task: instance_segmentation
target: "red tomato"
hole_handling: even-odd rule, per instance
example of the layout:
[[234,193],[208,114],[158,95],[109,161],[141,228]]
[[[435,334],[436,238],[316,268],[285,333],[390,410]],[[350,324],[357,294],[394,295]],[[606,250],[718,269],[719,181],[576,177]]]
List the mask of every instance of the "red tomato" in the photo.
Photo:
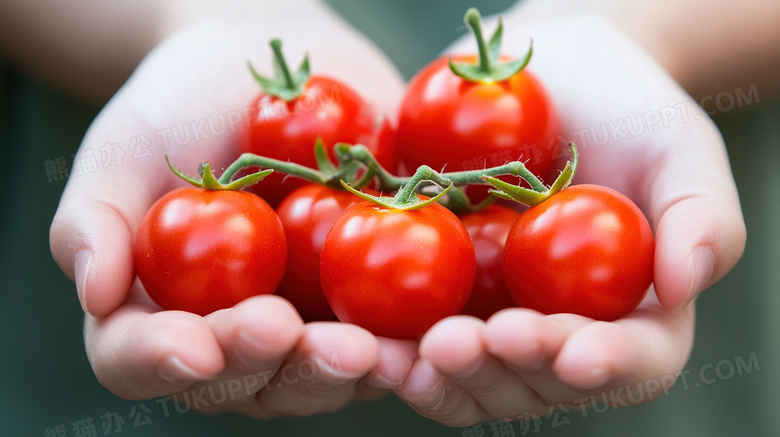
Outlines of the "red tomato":
[[[280,160],[288,160],[313,168],[317,167],[313,151],[317,138],[321,138],[331,159],[335,159],[331,148],[338,142],[353,144],[362,144],[369,148],[381,164],[391,171],[395,169],[395,153],[392,138],[393,130],[387,120],[382,121],[375,112],[357,93],[344,84],[326,77],[312,76],[299,97],[290,102],[262,93],[251,104],[257,110],[239,131],[239,152],[256,154]],[[265,199],[270,205],[275,206],[291,191],[307,183],[302,180],[278,174],[271,174],[260,184],[254,185],[250,189]]]
[[327,236],[321,254],[321,279],[324,293],[334,312],[341,321],[359,325],[377,335],[395,338],[418,338],[440,319],[459,313],[468,299],[474,281],[476,266],[474,249],[465,227],[449,210],[438,204],[411,211],[388,209],[370,202],[362,202],[348,209],[334,224]]
[[[519,159],[527,162],[527,168],[542,178],[552,169],[558,145],[559,121],[550,99],[540,82],[525,69],[504,81],[492,83],[470,82],[456,75],[450,70],[447,58],[440,58],[424,68],[410,82],[401,105],[396,140],[402,163],[410,172],[425,163],[438,171],[446,165],[446,171],[471,170],[497,166]],[[477,63],[477,56],[453,56],[454,62]],[[469,193],[486,192],[485,187],[469,186]]]
[[641,210],[626,196],[609,188],[593,185],[576,185],[563,190],[539,205],[528,209],[517,221],[509,233],[504,254],[504,270],[509,290],[518,306],[533,308],[544,313],[574,313],[600,320],[612,321],[626,315],[637,307],[652,282],[653,274],[654,241],[651,228]]
[[325,238],[333,223],[351,206],[362,201],[360,197],[346,191],[334,190],[324,186],[312,184],[299,188],[288,195],[277,208],[277,213],[285,231],[288,251],[287,258],[287,267],[281,283],[276,293],[290,301],[306,321],[323,320],[337,320],[324,296],[320,280],[320,255]]
[[515,306],[504,279],[503,260],[504,247],[510,230],[521,214],[515,210],[501,205],[492,205],[481,211],[465,214],[460,217],[470,236],[476,253],[476,276],[471,296],[462,312],[485,320],[498,311],[502,309]]
[[165,310],[182,310],[204,315],[223,308],[228,308],[253,295],[273,293],[280,281],[285,270],[286,248],[284,232],[277,216],[267,203],[252,193],[241,191],[215,191],[193,188],[181,188],[168,193],[153,204],[143,219],[137,233],[134,250],[134,259],[137,275],[150,297]]

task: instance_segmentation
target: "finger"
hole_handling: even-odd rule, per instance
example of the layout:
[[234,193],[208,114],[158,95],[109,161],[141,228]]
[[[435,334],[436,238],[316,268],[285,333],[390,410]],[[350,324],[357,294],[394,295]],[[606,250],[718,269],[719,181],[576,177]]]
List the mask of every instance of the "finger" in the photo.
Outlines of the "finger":
[[[107,314],[123,302],[133,280],[132,250],[134,233],[150,204],[170,188],[183,185],[166,166],[163,155],[174,155],[173,161],[178,167],[194,169],[199,161],[223,161],[232,151],[230,132],[221,136],[210,136],[200,141],[176,142],[177,147],[171,147],[170,132],[172,128],[185,126],[189,129],[191,122],[236,108],[234,102],[239,100],[236,89],[215,91],[214,87],[193,86],[193,82],[208,83],[220,69],[202,69],[205,61],[210,65],[226,61],[232,51],[215,50],[208,59],[188,56],[190,44],[206,49],[225,46],[225,38],[220,34],[190,31],[168,40],[149,55],[128,82],[96,118],[86,135],[75,159],[80,170],[71,174],[50,230],[50,246],[55,260],[66,275],[75,280],[80,301],[85,311],[99,317]],[[130,151],[130,144],[136,144],[136,152],[142,148],[140,143],[149,143],[146,152],[152,155],[139,159],[132,153],[112,154],[114,148]],[[165,81],[174,67],[199,72],[179,81]]]
[[[652,197],[658,199],[652,210],[652,216],[656,222],[656,262],[654,282],[659,299],[667,308],[680,308],[692,300],[704,289],[721,278],[733,267],[743,254],[746,238],[746,231],[737,193],[730,171],[726,154],[722,147],[720,138],[713,134],[712,138],[701,138],[702,150],[695,157],[676,152],[654,183]],[[668,179],[674,173],[675,180]]]
[[467,426],[490,419],[489,415],[473,398],[466,390],[450,380],[440,372],[427,360],[420,358],[415,362],[404,384],[395,391],[399,398],[409,405],[414,411],[423,416],[437,421],[448,426]]
[[[516,374],[488,351],[484,338],[486,326],[484,322],[475,318],[464,316],[456,316],[444,320],[436,325],[426,334],[421,343],[420,350],[421,357],[429,361],[433,367],[454,384],[465,390],[465,399],[461,402],[472,402],[477,404],[470,409],[473,411],[482,411],[492,418],[513,417],[521,412],[538,410],[542,404],[540,396]],[[471,423],[477,422],[478,417],[471,417]],[[451,413],[440,410],[437,413]],[[454,402],[449,405],[458,405]]]
[[[83,173],[71,175],[50,228],[50,245],[53,257],[65,274],[75,282],[78,296],[84,311],[98,317],[106,315],[121,304],[125,299],[134,279],[134,272],[132,258],[133,232],[151,200],[153,188],[144,171],[139,171],[135,179],[127,171],[98,171],[96,167],[94,171],[82,169]],[[80,155],[92,157],[96,166],[103,140],[113,136],[105,137],[100,133],[104,128],[91,128],[80,149]],[[107,120],[118,115],[115,110],[108,108],[95,120],[95,125],[105,125]],[[128,163],[122,170],[128,170],[135,163]],[[117,128],[120,137],[127,130]]]
[[377,337],[379,349],[379,361],[369,374],[359,382],[357,396],[361,399],[374,399],[385,395],[399,387],[404,383],[410,372],[417,356],[418,342],[410,340],[399,340],[382,337]]
[[[206,161],[223,163],[234,149],[232,137],[235,126],[225,130],[225,135],[208,135],[197,141],[188,133],[180,140],[172,139],[171,129],[189,132],[193,122],[242,108],[235,103],[245,99],[251,80],[235,81],[237,85],[226,90],[194,85],[198,83],[213,83],[224,70],[207,68],[202,65],[230,65],[237,55],[234,50],[222,50],[236,40],[205,26],[182,32],[167,40],[149,54],[133,75],[95,120],[86,135],[75,159],[80,169],[71,174],[50,230],[50,246],[55,260],[66,275],[75,281],[80,302],[85,311],[98,317],[107,315],[124,301],[133,280],[132,250],[134,233],[150,204],[172,187],[185,185],[167,167],[162,155],[171,155],[173,163],[181,168],[194,170],[199,162]],[[108,151],[116,147],[128,151],[132,143],[142,150],[141,143],[148,143],[147,156],[138,160],[132,152],[114,155]],[[174,68],[197,72],[175,81],[165,80]],[[193,56],[192,46],[198,47],[209,55]]]
[[120,96],[102,111],[85,137],[76,159],[81,167],[80,173],[72,172],[50,228],[50,245],[53,257],[65,274],[76,282],[77,293],[83,310],[97,317],[106,316],[124,301],[134,279],[132,253],[134,233],[146,211],[153,201],[178,182],[166,165],[160,151],[150,159],[134,160],[126,156],[116,163],[104,161],[106,145],[118,143],[127,144],[133,137],[157,138],[142,121],[138,120],[130,110],[128,101]]
[[542,413],[547,411],[548,407],[579,396],[577,392],[561,382],[552,368],[553,362],[568,338],[573,333],[592,322],[591,319],[572,314],[564,314],[544,315],[532,310],[521,308],[505,309],[491,317],[487,323],[484,336],[488,352],[512,371],[515,376],[528,385],[535,395],[536,403],[526,403],[523,409],[516,409],[512,418],[525,414]]
[[[99,316],[106,315],[123,301],[132,282],[134,274],[131,254],[132,238],[129,227],[120,212],[112,206],[97,202],[85,207],[77,204],[72,204],[58,210],[50,230],[50,245],[53,257],[65,274],[75,282],[78,298],[84,312]],[[83,216],[74,210],[86,211],[89,215]]]
[[253,402],[257,393],[267,385],[270,378],[277,372],[287,356],[297,345],[304,330],[303,321],[289,302],[277,296],[266,295],[249,298],[230,308],[214,312],[205,317],[222,351],[226,364],[225,368],[218,376],[207,381],[198,382],[188,387],[183,393],[176,395],[177,400],[182,399],[190,406],[202,412],[210,412],[230,409],[239,404],[244,404]]
[[304,416],[322,412],[338,411],[355,397],[357,382],[369,373],[379,360],[379,348],[375,337],[367,331],[354,325],[331,322],[317,322],[307,324],[298,344],[263,390],[258,391],[255,403],[245,405],[241,409],[244,413],[258,417],[267,417],[285,415]]
[[[564,123],[566,136],[576,141],[582,155],[577,180],[611,186],[634,199],[648,215],[655,233],[656,245],[654,280],[659,299],[667,309],[680,309],[703,290],[728,272],[742,255],[745,243],[745,226],[725,147],[716,127],[698,106],[650,56],[607,23],[595,16],[568,20],[569,30],[586,28],[611,50],[595,53],[587,48],[588,40],[572,41],[539,23],[512,27],[503,36],[508,40],[519,40],[526,31],[534,35],[535,47],[533,69],[543,77]],[[675,119],[660,126],[645,125],[642,132],[624,136],[606,135],[603,142],[596,139],[595,128],[639,115],[673,109]],[[571,62],[615,66],[605,55],[614,52],[625,53],[625,60],[616,68],[583,69],[579,77],[592,85],[586,87],[562,74],[556,64],[564,53]],[[632,90],[632,98],[627,99],[625,93],[604,94],[604,88]],[[643,73],[626,75],[626,68]]]
[[[615,322],[594,322],[574,332],[566,341],[552,366],[559,379],[571,387],[586,393],[602,393],[606,390],[623,389],[621,397],[631,396],[632,403],[640,403],[650,400],[664,392],[673,384],[689,356],[693,341],[694,311],[692,304],[674,315],[668,311],[651,295],[638,309],[628,316]],[[638,385],[654,388],[641,394],[630,391]]]
[[714,126],[708,119],[699,122],[706,123],[706,129],[690,130],[685,147],[676,147],[666,155],[664,164],[652,181],[649,196],[652,200],[650,216],[655,225],[656,245],[654,282],[658,297],[666,308],[679,309],[695,298],[700,292],[726,274],[743,255],[746,238],[746,231],[739,200],[722,139]]
[[215,312],[206,317],[226,359],[227,369],[226,373],[234,375],[244,375],[277,368],[298,343],[304,331],[303,321],[291,304],[278,296],[268,295],[249,298],[231,308]]
[[88,358],[99,381],[109,390],[125,399],[145,399],[181,391],[196,381],[209,380],[219,373],[225,364],[218,344],[205,320],[194,314],[176,311],[149,312],[149,308],[128,303],[105,318],[98,318],[88,315],[85,324],[85,342]]

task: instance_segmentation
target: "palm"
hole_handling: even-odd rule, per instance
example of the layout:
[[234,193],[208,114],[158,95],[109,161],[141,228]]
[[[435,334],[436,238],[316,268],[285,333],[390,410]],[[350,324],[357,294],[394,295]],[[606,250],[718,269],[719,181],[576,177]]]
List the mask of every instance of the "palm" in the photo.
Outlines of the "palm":
[[[100,382],[114,393],[127,398],[145,398],[179,393],[177,399],[196,409],[233,409],[253,416],[302,415],[338,409],[355,397],[369,398],[388,393],[395,381],[403,380],[408,368],[387,367],[386,362],[404,361],[415,352],[411,343],[384,341],[353,325],[330,323],[304,323],[289,302],[275,296],[259,296],[205,317],[178,311],[163,311],[147,297],[133,271],[132,248],[133,236],[147,208],[164,193],[183,184],[167,168],[163,155],[188,174],[196,174],[198,162],[209,161],[217,172],[235,158],[235,135],[244,111],[259,90],[245,66],[247,59],[271,58],[264,42],[275,36],[288,37],[290,53],[304,53],[284,23],[250,27],[207,25],[194,27],[174,35],[152,52],[97,118],[84,139],[80,152],[98,154],[105,142],[127,144],[132,138],[150,140],[152,156],[137,160],[127,155],[121,164],[70,179],[51,230],[52,252],[66,273],[74,277],[86,313],[85,342],[89,358]],[[337,76],[351,84],[381,111],[386,112],[403,86],[398,75],[374,48],[336,21],[314,12],[320,37],[308,48],[316,71]],[[345,46],[371,60],[372,74],[356,72],[336,61],[330,50]],[[374,87],[374,80],[380,80],[385,86]]]
[[[714,125],[698,112],[697,106],[647,54],[599,20],[583,17],[529,26],[518,23],[522,17],[511,17],[505,21],[505,46],[514,43],[523,50],[530,34],[534,37],[535,55],[528,67],[545,83],[563,120],[564,139],[576,142],[581,157],[574,183],[594,183],[612,187],[631,197],[647,214],[656,238],[654,286],[636,312],[612,323],[600,322],[571,314],[543,315],[527,309],[507,309],[485,322],[465,317],[452,317],[433,327],[421,341],[420,357],[398,394],[418,412],[446,424],[462,426],[491,419],[521,420],[544,414],[555,407],[582,408],[594,401],[625,405],[649,401],[671,386],[693,347],[694,308],[687,301],[729,269],[739,257],[744,243],[744,229],[723,143]],[[454,46],[460,51],[473,50],[465,40]],[[716,242],[714,235],[724,230],[728,238]],[[692,217],[705,217],[704,222],[692,222]],[[713,269],[713,258],[720,260]]]

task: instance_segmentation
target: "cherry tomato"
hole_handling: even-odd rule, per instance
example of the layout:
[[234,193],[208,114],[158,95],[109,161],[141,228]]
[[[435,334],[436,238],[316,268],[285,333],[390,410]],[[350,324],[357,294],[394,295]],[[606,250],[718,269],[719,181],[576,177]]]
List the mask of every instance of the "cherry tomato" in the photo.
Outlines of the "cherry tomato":
[[276,293],[290,301],[306,321],[323,320],[337,320],[324,296],[320,280],[320,255],[325,238],[332,225],[343,213],[349,207],[362,201],[359,197],[346,191],[335,190],[324,186],[311,184],[297,189],[288,195],[277,208],[277,213],[285,231],[288,251],[287,266],[283,279]]
[[440,319],[459,313],[468,299],[474,282],[476,263],[473,245],[465,228],[455,215],[437,203],[417,210],[407,211],[384,208],[371,202],[362,202],[350,208],[336,221],[326,237],[321,254],[321,279],[324,293],[332,309],[341,321],[359,325],[377,335],[395,338],[416,339]]
[[215,191],[193,188],[181,188],[166,194],[153,205],[142,220],[135,239],[134,258],[137,275],[150,297],[163,308],[169,310],[182,310],[204,315],[223,308],[228,308],[253,295],[273,293],[280,281],[285,270],[286,246],[284,232],[277,216],[267,203],[252,193],[241,191]]
[[[378,117],[374,110],[354,91],[343,83],[326,77],[312,76],[299,97],[289,102],[264,93],[257,96],[251,106],[256,109],[246,124],[242,124],[239,134],[239,152],[256,154],[275,159],[292,161],[313,168],[317,167],[313,152],[316,139],[321,138],[331,159],[335,159],[331,148],[338,142],[366,145],[384,167],[391,171],[395,169],[395,153],[392,138],[394,131],[389,122]],[[308,183],[295,178],[286,178],[280,174],[272,174],[261,183],[249,188],[265,199],[270,205],[276,206],[289,192]]]
[[510,230],[504,253],[504,271],[509,290],[518,306],[527,307],[546,313],[575,313],[595,319],[611,321],[627,315],[637,307],[652,282],[653,274],[654,240],[650,226],[639,208],[623,194],[609,188],[595,185],[575,185],[561,191],[542,203],[525,211]]
[[[475,170],[504,164],[514,160],[522,160],[533,173],[541,177],[547,176],[553,166],[558,145],[559,120],[548,95],[540,82],[529,72],[522,70],[504,81],[489,83],[468,81],[456,75],[450,70],[447,58],[441,58],[428,65],[410,81],[401,105],[396,140],[402,164],[410,171],[425,163],[438,171],[445,166],[447,171]],[[477,63],[477,56],[453,56],[453,62]],[[470,196],[474,188],[486,193],[485,187],[469,187]]]
[[492,205],[481,211],[465,214],[460,217],[470,236],[476,253],[476,276],[471,296],[462,312],[485,320],[498,311],[502,309],[516,306],[509,292],[504,278],[503,263],[503,256],[505,244],[510,230],[521,214],[517,211],[508,207],[499,205]]

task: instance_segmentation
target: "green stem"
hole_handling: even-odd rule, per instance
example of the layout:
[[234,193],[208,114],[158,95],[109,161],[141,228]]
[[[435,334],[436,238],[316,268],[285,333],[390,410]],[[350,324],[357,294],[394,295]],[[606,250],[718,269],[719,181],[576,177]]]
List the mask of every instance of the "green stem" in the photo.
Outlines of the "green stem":
[[[401,189],[396,194],[394,197],[384,196],[375,196],[360,191],[341,180],[341,185],[347,190],[360,197],[388,209],[413,210],[424,208],[431,204],[439,202],[454,186],[451,182],[427,166],[422,165]],[[424,182],[430,182],[444,189],[433,196],[426,199],[420,199],[417,195],[417,187]]]
[[262,76],[256,71],[250,62],[247,62],[250,72],[266,94],[279,98],[287,102],[291,102],[297,99],[310,77],[308,58],[306,55],[297,72],[292,73],[283,55],[281,48],[282,42],[278,39],[272,39],[270,43],[273,53],[274,78]]
[[417,202],[417,195],[416,191],[419,184],[424,181],[430,181],[444,188],[452,184],[452,182],[438,173],[428,166],[423,165],[419,167],[413,176],[398,191],[394,199],[399,205],[404,205]]
[[442,202],[446,208],[458,214],[477,212],[485,208],[493,203],[498,199],[494,196],[488,196],[483,200],[477,204],[473,204],[465,192],[463,188],[455,187],[449,191],[447,200]]
[[477,83],[489,83],[502,82],[520,72],[529,63],[532,52],[530,48],[525,58],[512,61],[500,61],[501,43],[503,32],[503,25],[500,17],[496,29],[489,41],[485,41],[482,32],[481,17],[476,8],[470,8],[464,16],[464,21],[474,34],[477,41],[479,60],[479,64],[454,62],[450,57],[449,66],[453,73],[465,80]]
[[281,173],[297,177],[318,184],[328,185],[332,182],[323,175],[320,171],[292,162],[278,160],[264,157],[249,153],[244,153],[225,170],[219,179],[220,184],[228,184],[238,171],[244,168],[251,167],[259,167],[267,169],[272,169]]
[[[440,174],[425,166],[421,166],[412,178],[395,176],[382,167],[371,153],[365,146],[359,145],[350,147],[345,144],[336,144],[335,149],[340,165],[332,168],[325,165],[320,171],[293,162],[277,160],[249,153],[243,154],[226,169],[219,179],[219,183],[228,185],[239,170],[250,167],[258,167],[272,170],[318,184],[339,188],[341,179],[348,181],[354,188],[360,189],[369,183],[375,177],[379,183],[378,189],[385,191],[398,191],[396,200],[400,204],[405,204],[416,200],[415,194],[421,182],[427,180],[443,187],[451,183],[455,186],[475,184],[496,186],[492,178],[505,175],[517,176],[528,182],[533,193],[548,193],[549,189],[518,160],[500,166],[479,170],[463,171]],[[355,180],[361,165],[366,168],[359,180]],[[314,151],[320,154],[320,158],[325,159],[324,150]],[[574,149],[574,165],[576,165],[576,149]],[[564,179],[559,178],[556,182],[560,184]]]
[[398,177],[389,172],[380,164],[369,150],[364,145],[357,145],[347,148],[339,156],[342,166],[348,162],[353,161],[357,161],[363,164],[369,169],[373,168],[374,174],[379,180],[379,187],[384,190],[393,191],[398,189],[408,182],[409,178]]
[[[441,175],[451,181],[457,186],[471,184],[488,184],[481,176],[491,176],[512,175],[520,177],[528,182],[533,190],[542,193],[548,189],[532,172],[528,170],[522,162],[514,161],[501,166],[480,170],[445,173]],[[354,160],[358,161],[367,167],[375,166],[375,175],[379,180],[380,189],[391,191],[398,189],[409,182],[409,178],[398,177],[390,173],[379,164],[369,150],[365,146],[357,145],[345,151],[340,157],[342,164]]]
[[360,190],[367,186],[373,181],[376,170],[374,166],[370,166],[362,175],[359,179],[355,180],[352,184],[353,188]]
[[491,65],[489,52],[483,37],[481,25],[481,16],[477,9],[472,7],[473,8],[468,9],[464,17],[464,20],[468,26],[472,29],[477,40],[480,63],[479,68],[487,74],[491,72]]
[[522,162],[514,161],[503,165],[482,170],[475,170],[446,173],[441,175],[453,182],[456,186],[472,184],[488,184],[482,177],[487,176],[497,177],[495,176],[510,175],[517,176],[527,181],[533,190],[539,192],[543,192],[547,190],[543,183],[530,171],[525,166]]
[[[394,191],[408,185],[410,178],[400,177],[394,175],[381,166],[367,148],[361,145],[357,145],[349,148],[342,148],[338,155],[341,171],[329,177],[319,171],[291,162],[281,161],[252,154],[243,154],[227,168],[219,179],[221,183],[228,183],[235,174],[242,168],[255,166],[272,169],[278,172],[291,175],[308,181],[331,186],[336,186],[337,181],[333,180],[338,176],[346,176],[343,171],[348,170],[354,174],[354,162],[359,162],[367,168],[366,172],[363,176],[358,187],[364,186],[372,176],[379,180],[379,189],[386,191]],[[445,173],[440,176],[445,178],[457,186],[472,184],[488,185],[482,176],[489,176],[493,177],[505,175],[517,176],[527,181],[533,190],[537,192],[545,192],[548,188],[521,162],[515,161],[500,166],[479,170]]]
[[278,63],[283,74],[284,79],[288,88],[292,89],[298,86],[297,85],[291,73],[281,50],[281,45],[282,43],[280,39],[272,39],[270,44],[274,52],[275,58]]
[[503,199],[514,200],[529,206],[534,206],[540,204],[550,197],[564,189],[570,184],[575,174],[578,163],[578,153],[574,142],[569,143],[572,153],[572,160],[567,162],[564,168],[551,186],[547,189],[541,192],[533,191],[520,186],[516,186],[505,182],[499,179],[486,175],[482,176],[486,181],[495,188],[488,192]]

